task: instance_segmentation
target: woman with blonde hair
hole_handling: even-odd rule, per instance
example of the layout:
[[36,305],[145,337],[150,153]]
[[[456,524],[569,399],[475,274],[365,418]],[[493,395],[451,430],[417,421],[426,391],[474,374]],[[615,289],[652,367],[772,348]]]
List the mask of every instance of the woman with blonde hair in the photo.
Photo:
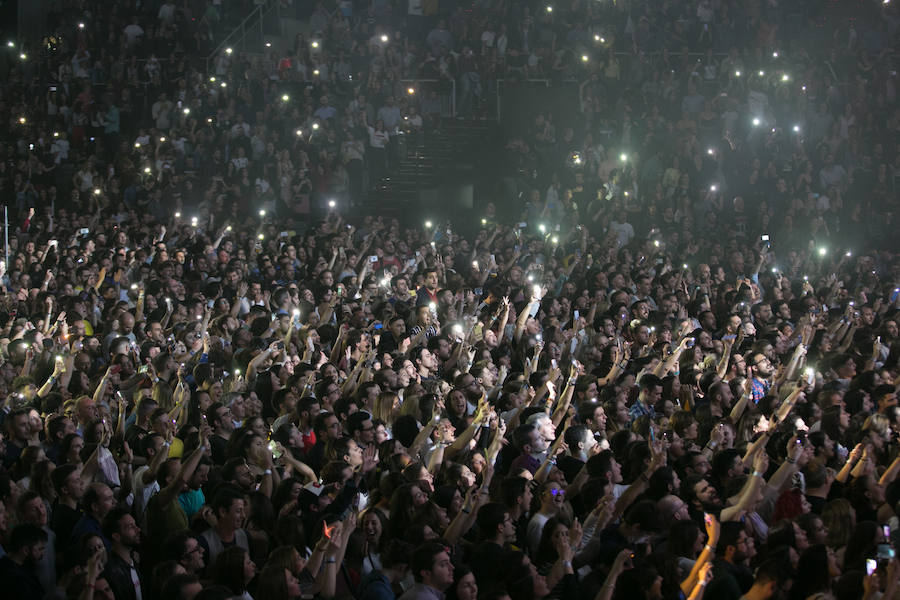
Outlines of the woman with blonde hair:
[[383,391],[376,397],[372,413],[373,419],[383,421],[389,437],[392,437],[390,426],[394,421],[398,415],[400,407],[399,397],[396,393],[389,391]]
[[862,427],[862,438],[859,442],[871,444],[873,447],[876,455],[880,460],[887,450],[887,445],[891,439],[891,431],[889,419],[881,414],[876,413],[867,417]]

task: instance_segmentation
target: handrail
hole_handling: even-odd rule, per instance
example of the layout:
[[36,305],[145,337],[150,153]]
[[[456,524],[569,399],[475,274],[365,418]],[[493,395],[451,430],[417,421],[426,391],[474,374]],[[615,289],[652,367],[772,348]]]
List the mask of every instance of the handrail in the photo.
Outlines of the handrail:
[[242,41],[246,34],[248,28],[248,23],[255,17],[257,17],[261,30],[264,17],[274,8],[278,6],[279,0],[263,0],[263,2],[255,7],[218,45],[205,59],[206,73],[209,74],[211,61],[221,52],[229,46],[233,37],[240,32]]
[[451,87],[450,96],[450,118],[456,118],[456,80],[454,79],[417,78],[419,79],[403,79],[397,80],[401,83],[449,83]]

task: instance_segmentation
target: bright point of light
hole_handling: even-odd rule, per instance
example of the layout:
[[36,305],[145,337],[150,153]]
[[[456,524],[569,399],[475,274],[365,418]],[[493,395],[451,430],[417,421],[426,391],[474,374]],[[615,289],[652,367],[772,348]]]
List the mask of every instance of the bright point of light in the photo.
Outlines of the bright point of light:
[[533,295],[536,297],[540,297],[541,293],[542,290],[540,285],[534,285],[533,288]]
[[852,256],[852,252],[851,251],[847,251],[845,254],[846,257],[850,257]]
[[622,153],[619,157],[622,162],[626,162],[628,159],[628,157],[626,153]]
[[166,141],[166,138],[163,136],[159,138],[159,141],[162,143]]
[[312,125],[312,129],[314,130],[318,130],[320,126],[319,125],[318,123],[313,123]]
[[389,41],[389,37],[385,34],[382,34],[380,37],[381,42],[386,43]]
[[818,254],[821,256],[825,256],[827,251],[825,247],[820,247],[818,250]]
[[262,208],[259,212],[259,216],[262,217],[264,217],[266,215],[266,211],[263,209]]
[[225,82],[221,82],[220,85],[221,88],[225,88],[227,87],[227,83]]
[[319,46],[319,42],[314,40],[314,41],[311,42],[311,46],[314,48],[318,48]]
[[21,124],[25,124],[26,122],[26,118],[23,116],[19,118],[18,121]]
[[411,87],[410,86],[407,90],[407,93],[410,95],[414,95],[415,93],[415,88]]
[[711,156],[714,155],[714,149],[712,148],[708,148],[707,150],[707,154]]
[[540,224],[539,227],[539,229],[541,233],[545,233],[546,231],[546,227],[544,224]]
[[190,113],[190,109],[186,107],[183,110],[183,114],[185,115],[189,115]]
[[772,58],[777,58],[779,54],[778,53],[776,50],[775,52],[773,52],[772,56],[774,57]]
[[288,102],[290,98],[289,99],[289,95],[285,94],[281,96],[281,98],[283,102]]
[[301,137],[303,133],[302,130],[298,129],[295,132],[295,134],[299,137],[300,135]]
[[762,77],[766,74],[765,73],[763,70],[760,70],[758,73],[759,76]]
[[734,74],[736,77],[740,77],[741,76],[741,72],[740,70],[736,70],[734,73]]
[[554,244],[558,244],[559,240],[557,236],[553,236],[551,239],[551,242]]
[[659,248],[660,244],[659,240],[654,240],[654,246]]
[[268,49],[269,48],[271,47],[271,43],[270,42],[266,42],[265,45]]
[[552,13],[553,11],[553,7],[549,5],[546,7],[546,11],[549,13]]
[[582,62],[588,62],[589,58],[587,54],[581,56],[581,58]]
[[799,125],[794,125],[793,128],[792,128],[795,133],[797,133],[801,130],[800,129]]
[[594,37],[595,41],[600,41],[601,39],[601,37],[600,36],[595,34]]
[[717,186],[714,184],[710,186],[710,191],[716,192],[715,191],[717,190]]
[[487,219],[486,218],[482,218],[481,220],[481,224],[484,225],[488,224],[487,223]]
[[210,82],[214,83],[216,81],[216,77],[215,76],[211,76],[209,79]]
[[783,74],[781,80],[784,82],[788,81],[790,78],[788,74]]
[[318,69],[316,69],[313,71],[313,75],[315,76],[319,76],[320,72]]
[[336,201],[334,200],[330,200],[328,203],[329,207],[332,208],[336,207]]
[[426,220],[424,224],[426,228],[432,228],[433,226],[433,224],[431,220]]
[[230,47],[229,47],[225,49],[226,54],[230,55],[231,53],[232,55],[233,49]]
[[263,240],[264,239],[264,235],[263,233],[259,233],[257,237],[258,237],[259,240]]
[[85,28],[85,24],[83,22],[79,22],[78,24],[78,28],[80,29],[84,29]]
[[20,59],[24,61],[25,60],[27,59],[27,54],[25,53],[21,53],[19,56]]
[[760,120],[759,118],[754,118],[752,122],[753,125],[755,126],[759,126],[761,121]]
[[12,41],[8,41],[7,44],[8,47],[11,48],[15,47],[15,43]]
[[144,169],[144,173],[149,174],[151,171],[150,167],[145,167]]
[[100,195],[101,194],[101,190],[99,188],[95,188],[93,193],[96,195]]
[[181,213],[179,212],[175,212],[175,218],[179,218],[181,217]]

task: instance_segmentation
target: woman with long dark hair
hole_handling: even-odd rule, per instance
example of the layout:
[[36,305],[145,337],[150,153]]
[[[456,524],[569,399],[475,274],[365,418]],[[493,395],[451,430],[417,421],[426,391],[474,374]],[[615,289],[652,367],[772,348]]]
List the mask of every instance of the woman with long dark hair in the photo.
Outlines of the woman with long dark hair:
[[833,599],[831,592],[832,580],[841,574],[835,556],[834,551],[823,544],[818,544],[810,547],[801,554],[797,568],[796,578],[791,589],[791,600],[822,600]]
[[255,576],[257,571],[255,563],[251,559],[249,553],[244,549],[238,546],[233,546],[222,551],[216,558],[213,568],[213,579],[214,583],[223,585],[229,588],[233,594],[243,600],[253,600],[248,591],[248,586]]

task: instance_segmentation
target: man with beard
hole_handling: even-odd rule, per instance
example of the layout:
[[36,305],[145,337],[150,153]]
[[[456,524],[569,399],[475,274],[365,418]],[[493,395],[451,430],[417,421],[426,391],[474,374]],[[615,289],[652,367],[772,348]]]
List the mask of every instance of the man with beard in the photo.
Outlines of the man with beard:
[[744,592],[749,590],[753,582],[753,577],[747,565],[748,560],[755,554],[752,538],[747,535],[743,524],[738,522],[723,522],[721,526],[721,532],[716,551],[716,557],[713,563],[713,578],[707,586],[706,593],[707,597],[719,600],[739,600]]
[[688,503],[689,511],[693,520],[701,526],[704,521],[704,513],[710,513],[718,515],[722,508],[722,501],[715,487],[709,482],[705,476],[693,475],[684,479],[681,486],[680,495],[683,500]]
[[166,540],[163,555],[167,558],[177,561],[180,566],[189,574],[194,575],[198,575],[203,571],[205,564],[203,550],[196,535],[187,529],[171,534]]
[[392,296],[387,301],[393,305],[395,312],[406,311],[410,304],[411,297],[410,292],[409,281],[407,277],[401,274],[393,277],[390,283],[392,292]]
[[733,394],[730,386],[725,381],[717,381],[710,386],[707,393],[709,400],[710,415],[715,419],[719,419],[725,416],[726,412],[731,410],[733,399]]
[[452,370],[457,363],[458,353],[453,353],[451,343],[449,339],[446,335],[441,334],[430,338],[427,343],[427,347],[434,357],[437,363],[437,377],[441,377],[443,373]]
[[111,542],[111,550],[103,576],[109,584],[116,598],[120,600],[137,600],[143,597],[143,587],[139,570],[135,562],[133,553],[140,543],[141,531],[133,517],[124,509],[113,509],[105,518],[103,524],[104,533]]
[[36,566],[43,558],[48,534],[39,526],[23,522],[12,530],[7,547],[8,553],[0,559],[0,588],[11,598],[43,598],[44,590],[37,576]]
[[217,402],[208,407],[206,414],[206,421],[212,429],[212,434],[209,439],[211,448],[212,459],[216,464],[220,464],[224,462],[226,457],[226,448],[231,435],[235,429],[232,417],[231,409]]
[[750,365],[753,374],[751,382],[751,398],[755,405],[766,395],[771,387],[772,383],[771,379],[775,372],[775,369],[769,358],[761,352],[756,352],[752,354],[752,359]]

